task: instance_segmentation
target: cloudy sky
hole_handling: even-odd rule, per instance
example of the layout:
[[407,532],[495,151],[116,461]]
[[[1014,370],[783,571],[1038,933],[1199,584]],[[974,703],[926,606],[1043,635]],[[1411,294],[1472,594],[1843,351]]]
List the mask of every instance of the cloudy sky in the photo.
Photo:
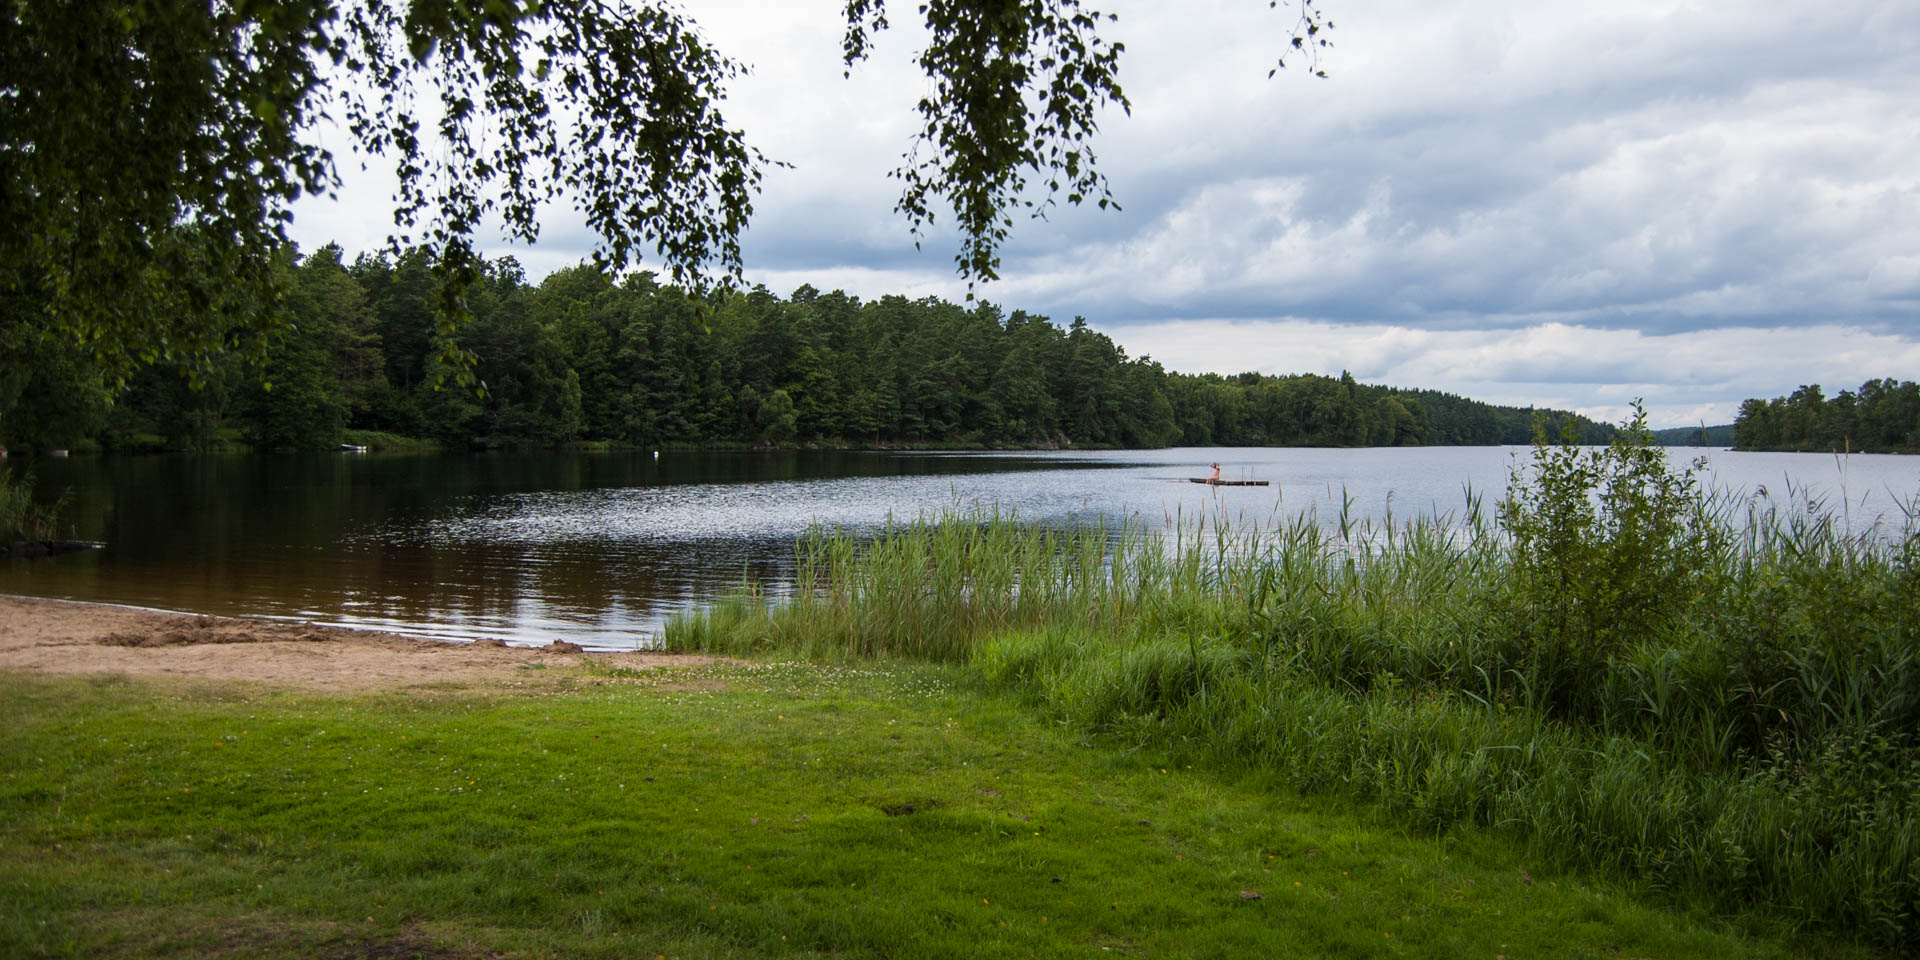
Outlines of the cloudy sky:
[[[1267,79],[1293,18],[1256,0],[1176,3],[1112,0],[1097,5],[1120,15],[1102,34],[1127,45],[1121,75],[1133,115],[1107,114],[1096,150],[1124,211],[1056,210],[1047,221],[1019,221],[998,282],[976,289],[979,297],[1067,321],[1081,314],[1128,349],[1183,372],[1352,373],[1363,381],[1443,389],[1494,402],[1566,407],[1616,421],[1632,398],[1645,397],[1656,426],[1729,422],[1740,400],[1821,382],[1830,394],[1872,377],[1920,378],[1920,5],[1907,0],[1657,2],[1545,0],[1318,0],[1337,26],[1323,81],[1291,69]],[[841,0],[690,0],[685,8],[717,46],[754,67],[734,89],[727,114],[767,154],[794,166],[769,171],[745,245],[748,278],[784,294],[803,283],[872,298],[892,293],[965,297],[947,241],[934,235],[916,252],[887,177],[916,127],[911,105],[928,85],[910,64],[920,36],[898,26],[849,81],[840,75]],[[385,180],[348,164],[342,199],[297,207],[296,239],[372,250],[386,237]],[[535,277],[586,257],[593,238],[560,208],[533,249],[488,248],[518,256]],[[914,3],[894,0],[896,22],[913,18]]]

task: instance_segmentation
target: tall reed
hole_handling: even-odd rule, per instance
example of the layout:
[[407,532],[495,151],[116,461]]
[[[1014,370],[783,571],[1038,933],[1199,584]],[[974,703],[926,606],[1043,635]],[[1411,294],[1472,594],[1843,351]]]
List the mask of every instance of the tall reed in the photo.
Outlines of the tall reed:
[[34,480],[31,473],[25,471],[16,474],[0,467],[0,548],[15,541],[44,541],[56,538],[70,495],[64,491],[53,503],[37,503],[33,495]]
[[873,538],[822,529],[800,542],[798,581],[783,598],[749,591],[668,626],[668,646],[738,652],[774,648],[820,657],[896,655],[972,664],[1069,725],[1273,771],[1302,791],[1335,791],[1374,800],[1428,828],[1471,822],[1516,835],[1562,864],[1623,874],[1728,909],[1757,909],[1790,924],[1846,931],[1887,944],[1920,938],[1920,526],[1856,534],[1805,499],[1775,510],[1703,491],[1629,431],[1624,445],[1597,452],[1543,446],[1489,519],[1471,495],[1465,516],[1323,526],[1310,516],[1269,526],[1175,517],[1165,535],[1130,526],[1049,529],[997,514],[949,514],[893,526]]

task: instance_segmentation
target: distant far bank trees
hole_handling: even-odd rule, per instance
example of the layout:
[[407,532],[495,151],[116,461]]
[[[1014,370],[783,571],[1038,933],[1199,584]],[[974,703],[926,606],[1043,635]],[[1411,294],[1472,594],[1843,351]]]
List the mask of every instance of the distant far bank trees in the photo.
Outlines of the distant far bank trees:
[[1920,384],[1888,378],[1864,382],[1858,391],[1843,390],[1831,399],[1824,396],[1820,385],[1803,385],[1788,396],[1768,400],[1748,399],[1741,406],[1734,424],[1734,446],[1741,450],[1893,452],[1920,453]]
[[[643,273],[617,284],[589,265],[563,270],[534,285],[510,257],[491,261],[467,298],[472,320],[452,333],[434,316],[441,285],[425,252],[346,257],[331,244],[302,259],[278,262],[289,296],[264,352],[239,343],[204,366],[199,390],[165,362],[138,370],[116,402],[84,373],[49,367],[45,376],[74,382],[73,403],[44,410],[18,404],[0,420],[0,441],[25,446],[95,438],[106,448],[204,448],[226,435],[265,449],[311,449],[338,443],[346,429],[375,431],[463,446],[546,446],[589,440],[638,445],[1006,446],[1155,447],[1174,445],[1374,446],[1526,443],[1538,421],[1555,437],[1569,424],[1584,441],[1604,442],[1612,428],[1567,413],[1492,406],[1445,393],[1359,384],[1351,376],[1181,375],[1127,351],[1078,317],[1064,329],[1047,318],[996,306],[890,296],[871,301],[803,286],[784,299],[762,288],[699,299]],[[460,385],[445,361],[450,347],[470,355],[478,389]],[[36,383],[33,396],[57,395]]]

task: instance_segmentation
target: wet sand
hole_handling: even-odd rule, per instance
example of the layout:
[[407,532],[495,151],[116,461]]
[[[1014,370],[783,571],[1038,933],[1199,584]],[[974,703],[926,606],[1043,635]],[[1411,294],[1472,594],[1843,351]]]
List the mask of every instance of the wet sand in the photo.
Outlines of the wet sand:
[[428,640],[387,633],[273,621],[164,612],[128,607],[0,594],[0,670],[53,674],[85,674],[245,683],[306,690],[357,693],[372,691],[526,685],[529,679],[579,676],[587,662],[637,670],[710,664],[717,658],[648,652],[583,654],[563,643],[547,648],[523,648]]

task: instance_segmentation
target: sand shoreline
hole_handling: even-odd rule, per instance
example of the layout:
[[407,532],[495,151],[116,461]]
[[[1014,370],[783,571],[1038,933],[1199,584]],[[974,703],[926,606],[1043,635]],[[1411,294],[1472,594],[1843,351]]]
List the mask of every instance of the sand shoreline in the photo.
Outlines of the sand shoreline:
[[590,662],[632,669],[702,665],[716,658],[653,652],[571,652],[552,649],[507,647],[414,638],[384,632],[259,619],[208,616],[86,602],[48,599],[0,593],[0,669],[30,673],[100,675],[248,683],[305,690],[356,693],[369,691],[486,686],[524,686],[531,674],[568,675]]

